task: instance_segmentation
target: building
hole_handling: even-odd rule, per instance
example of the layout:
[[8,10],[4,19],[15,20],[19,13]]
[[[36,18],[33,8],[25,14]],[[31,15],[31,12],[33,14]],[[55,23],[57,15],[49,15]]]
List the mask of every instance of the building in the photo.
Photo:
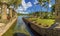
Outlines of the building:
[[55,10],[56,16],[55,14],[56,18],[56,22],[60,22],[60,0],[54,0],[56,1],[55,4]]

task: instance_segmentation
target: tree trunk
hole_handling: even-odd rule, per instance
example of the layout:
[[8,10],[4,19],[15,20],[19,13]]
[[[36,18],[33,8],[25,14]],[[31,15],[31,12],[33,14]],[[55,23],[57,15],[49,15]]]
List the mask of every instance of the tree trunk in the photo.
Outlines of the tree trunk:
[[3,3],[2,6],[2,19],[5,20],[7,19],[7,4]]
[[41,19],[42,15],[42,6],[41,6],[40,17]]
[[1,18],[1,4],[0,6],[0,20]]
[[12,8],[9,8],[9,14],[12,19]]

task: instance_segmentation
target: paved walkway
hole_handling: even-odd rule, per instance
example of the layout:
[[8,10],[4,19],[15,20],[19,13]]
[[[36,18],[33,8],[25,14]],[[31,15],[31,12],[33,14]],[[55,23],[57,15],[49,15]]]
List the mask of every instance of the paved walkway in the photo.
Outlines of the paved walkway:
[[[0,36],[2,36],[13,24],[16,20],[17,18],[14,19],[5,26],[3,24],[2,27],[0,31]],[[1,24],[2,24],[2,23],[1,22]],[[1,25],[0,24],[0,26],[1,26]]]

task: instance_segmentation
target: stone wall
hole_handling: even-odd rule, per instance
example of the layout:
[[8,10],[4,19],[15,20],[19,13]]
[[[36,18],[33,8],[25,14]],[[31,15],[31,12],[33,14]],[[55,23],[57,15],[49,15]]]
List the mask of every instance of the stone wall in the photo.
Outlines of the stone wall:
[[54,0],[56,1],[55,4],[55,9],[56,21],[59,22],[60,22],[60,0]]
[[42,28],[37,26],[33,24],[31,24],[31,28],[41,35],[44,36],[60,36],[60,28],[50,29],[52,30],[50,30],[46,28]]
[[24,22],[32,29],[39,34],[43,36],[60,36],[60,28],[52,28],[54,29],[43,28],[36,25],[27,20],[28,19],[23,18]]

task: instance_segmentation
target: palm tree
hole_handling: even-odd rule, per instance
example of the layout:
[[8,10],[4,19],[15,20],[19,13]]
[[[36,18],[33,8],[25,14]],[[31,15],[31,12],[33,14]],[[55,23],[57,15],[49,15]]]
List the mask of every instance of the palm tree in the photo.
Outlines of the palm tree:
[[41,5],[41,8],[40,17],[42,17],[42,7],[46,6],[45,5],[46,0],[38,0],[40,5]]
[[21,1],[23,0],[17,0],[13,3],[15,8],[17,8],[20,4],[21,6]]
[[[1,8],[2,7],[2,19],[7,19],[7,15],[6,14],[7,14],[7,7],[10,7],[11,5],[15,5],[15,7],[18,7],[19,4],[21,4],[21,0],[0,0],[1,5],[2,4]],[[5,5],[4,3],[6,3]],[[7,5],[7,4],[9,4]],[[3,4],[2,3],[3,3]],[[4,7],[4,8],[3,8]],[[12,11],[12,10],[11,10]],[[3,15],[4,14],[4,15]],[[4,18],[5,17],[5,18]]]
[[[39,0],[40,5],[42,6],[41,9],[42,11],[42,7],[43,7],[47,8],[47,12],[48,12],[49,4],[50,4],[50,0]],[[47,2],[48,4],[48,6],[45,6],[47,5],[43,3]]]
[[51,13],[52,11],[52,16],[55,11],[55,4],[53,5],[52,5],[51,9],[52,7]]
[[47,7],[47,11],[48,13],[50,2],[50,0],[47,0],[48,5],[47,5],[46,9]]

